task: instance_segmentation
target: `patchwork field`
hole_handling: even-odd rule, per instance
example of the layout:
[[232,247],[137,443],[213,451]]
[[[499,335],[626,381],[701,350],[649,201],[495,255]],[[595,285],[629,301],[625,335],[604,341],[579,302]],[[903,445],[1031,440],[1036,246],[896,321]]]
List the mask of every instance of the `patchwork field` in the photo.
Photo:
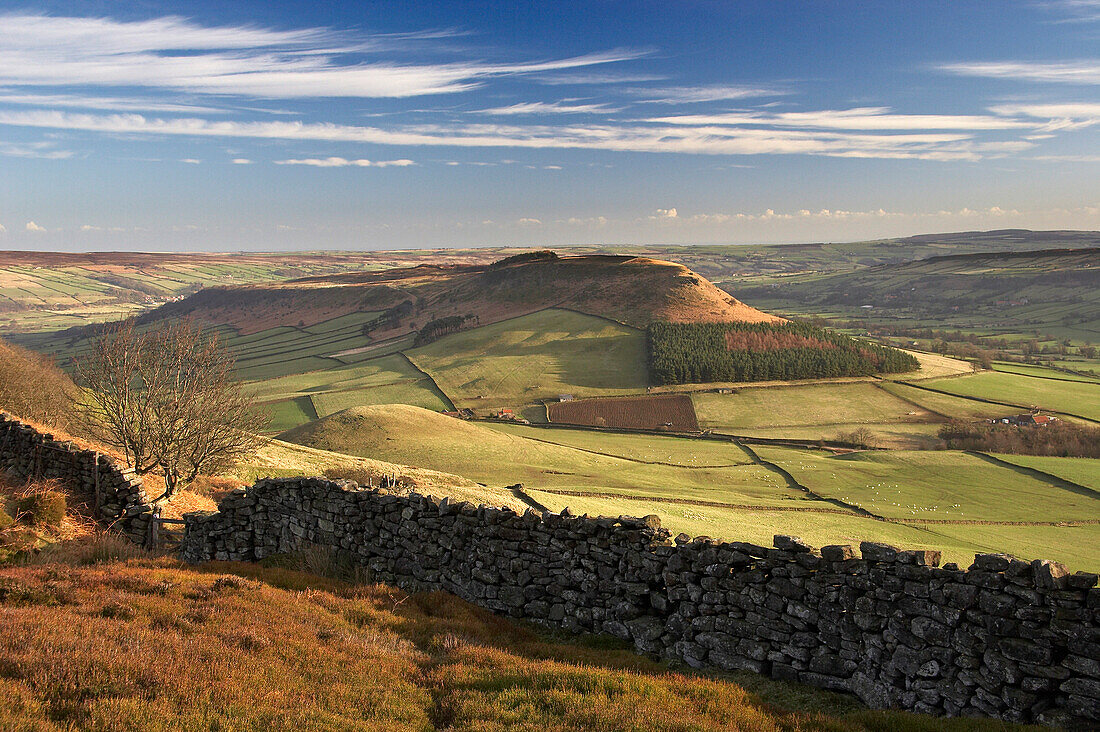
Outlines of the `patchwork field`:
[[644,336],[641,331],[593,316],[564,310],[551,309],[446,336],[428,345],[406,351],[411,362],[431,376],[457,406],[488,412],[503,407],[517,407],[564,393],[581,397],[617,395],[644,392],[646,385]]
[[944,420],[939,416],[870,382],[856,382],[738,389],[733,394],[695,393],[692,397],[701,428],[740,435],[764,437],[787,437],[801,439],[836,439],[838,435],[863,427],[871,431],[877,440],[892,446],[924,446],[939,427],[933,424]]
[[949,451],[869,451],[836,456],[824,451],[762,446],[743,447],[733,443],[685,437],[618,434],[512,424],[465,422],[415,408],[390,406],[351,410],[286,433],[284,439],[322,449],[331,447],[396,463],[409,463],[464,476],[497,489],[522,483],[522,495],[555,510],[564,506],[605,515],[656,513],[670,520],[673,529],[723,538],[767,542],[773,533],[795,533],[818,544],[867,540],[891,541],[905,546],[947,549],[950,557],[968,562],[977,551],[1012,551],[1028,558],[1042,557],[1066,561],[1075,568],[1100,567],[1099,552],[1082,557],[1081,549],[1100,549],[1100,503],[1095,495],[1054,478],[1022,471],[974,455]]
[[650,454],[666,451],[671,460],[649,462],[580,447],[571,431],[463,421],[413,407],[391,405],[353,409],[282,434],[280,439],[326,450],[334,450],[400,464],[411,464],[460,475],[494,487],[522,483],[525,488],[549,488],[592,493],[610,492],[670,499],[690,499],[730,504],[785,505],[793,501],[804,503],[804,493],[790,489],[779,474],[754,464],[745,451],[730,443],[717,443],[702,453],[707,457],[691,464],[691,448],[685,439],[639,435],[631,448],[646,440]]
[[1035,408],[1079,416],[1095,421],[1100,421],[1100,383],[1060,381],[1036,378],[1013,373],[987,371],[965,377],[921,382],[923,386],[956,395],[1009,403],[1024,409]]

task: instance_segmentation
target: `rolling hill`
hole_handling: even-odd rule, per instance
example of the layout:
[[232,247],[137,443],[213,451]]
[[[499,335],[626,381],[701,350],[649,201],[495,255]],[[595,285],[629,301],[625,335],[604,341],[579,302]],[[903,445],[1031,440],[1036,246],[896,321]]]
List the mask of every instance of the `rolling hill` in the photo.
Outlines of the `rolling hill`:
[[381,315],[370,331],[371,339],[380,340],[407,335],[431,321],[458,315],[480,325],[552,307],[571,309],[641,327],[654,320],[777,322],[782,320],[745,305],[684,266],[644,257],[595,255],[560,257],[548,251],[509,257],[487,265],[426,264],[377,272],[357,272],[302,278],[271,284],[208,288],[178,302],[170,303],[142,316],[142,323],[170,317],[192,316],[207,323],[231,325],[244,334],[281,326],[309,326],[355,312],[380,311]]

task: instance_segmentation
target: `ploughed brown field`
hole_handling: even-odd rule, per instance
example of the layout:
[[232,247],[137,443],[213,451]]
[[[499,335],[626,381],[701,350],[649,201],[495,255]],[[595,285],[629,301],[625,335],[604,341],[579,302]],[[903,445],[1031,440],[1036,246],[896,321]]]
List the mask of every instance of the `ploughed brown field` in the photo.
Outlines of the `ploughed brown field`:
[[691,398],[682,394],[589,399],[550,403],[547,408],[549,420],[554,423],[602,427],[680,431],[698,431],[699,427]]

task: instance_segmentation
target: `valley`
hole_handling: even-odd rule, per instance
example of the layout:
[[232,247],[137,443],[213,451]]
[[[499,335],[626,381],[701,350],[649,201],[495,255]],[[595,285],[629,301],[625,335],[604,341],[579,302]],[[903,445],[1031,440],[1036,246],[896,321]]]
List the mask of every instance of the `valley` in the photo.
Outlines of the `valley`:
[[[429,469],[456,480],[419,482],[430,490],[476,495],[488,503],[602,514],[655,513],[678,532],[765,543],[773,533],[793,533],[817,542],[876,540],[939,550],[962,564],[975,552],[1000,551],[1072,562],[1078,569],[1100,569],[1100,521],[1094,494],[1100,459],[946,452],[938,432],[951,421],[1005,418],[1035,409],[1084,426],[1100,423],[1100,380],[1083,373],[1001,360],[993,365],[912,349],[918,368],[900,373],[750,382],[653,384],[647,371],[646,324],[657,321],[779,323],[767,310],[793,315],[788,283],[744,304],[737,296],[770,273],[753,251],[711,249],[684,257],[719,272],[754,261],[758,269],[723,283],[732,297],[687,268],[645,256],[451,251],[445,264],[425,264],[426,253],[380,253],[327,262],[339,272],[213,288],[141,314],[138,327],[150,328],[164,318],[195,317],[233,353],[236,376],[268,414],[267,434],[330,457],[280,470],[270,458],[244,470],[240,477],[305,474],[320,467],[336,476],[342,454],[352,475],[357,459]],[[825,278],[869,277],[900,250],[900,244],[849,245],[858,263],[828,247],[776,248],[775,262],[842,272]],[[1010,256],[1016,277],[1030,276],[1037,255],[1012,254],[1022,243],[947,237],[919,242],[918,254],[995,249],[946,259]],[[53,356],[68,369],[85,354],[97,331],[56,328],[7,337]],[[890,269],[902,280],[941,261],[926,259]],[[1091,257],[1073,253],[1070,263],[1089,278]],[[867,280],[863,287],[895,291],[898,280]],[[799,288],[828,295],[836,286],[818,287],[812,276]],[[419,334],[429,323],[447,323],[430,341]],[[319,259],[291,260],[298,266],[322,266]],[[662,406],[661,398],[676,396],[680,407]],[[909,341],[883,337],[882,342],[909,346]]]

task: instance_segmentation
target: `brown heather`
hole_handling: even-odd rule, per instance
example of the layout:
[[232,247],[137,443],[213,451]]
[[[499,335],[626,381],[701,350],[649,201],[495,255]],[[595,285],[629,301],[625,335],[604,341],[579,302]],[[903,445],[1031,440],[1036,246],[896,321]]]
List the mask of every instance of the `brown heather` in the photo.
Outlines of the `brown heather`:
[[[1008,730],[1013,726],[992,721],[935,719],[900,713],[859,711],[846,698],[749,676],[678,674],[605,640],[563,640],[490,614],[445,593],[412,594],[379,585],[355,585],[286,569],[220,562],[189,570],[169,559],[150,557],[78,566],[119,552],[101,537],[59,562],[0,570],[0,728],[7,730],[116,729],[305,730],[883,730]],[[733,681],[748,682],[773,705]]]

